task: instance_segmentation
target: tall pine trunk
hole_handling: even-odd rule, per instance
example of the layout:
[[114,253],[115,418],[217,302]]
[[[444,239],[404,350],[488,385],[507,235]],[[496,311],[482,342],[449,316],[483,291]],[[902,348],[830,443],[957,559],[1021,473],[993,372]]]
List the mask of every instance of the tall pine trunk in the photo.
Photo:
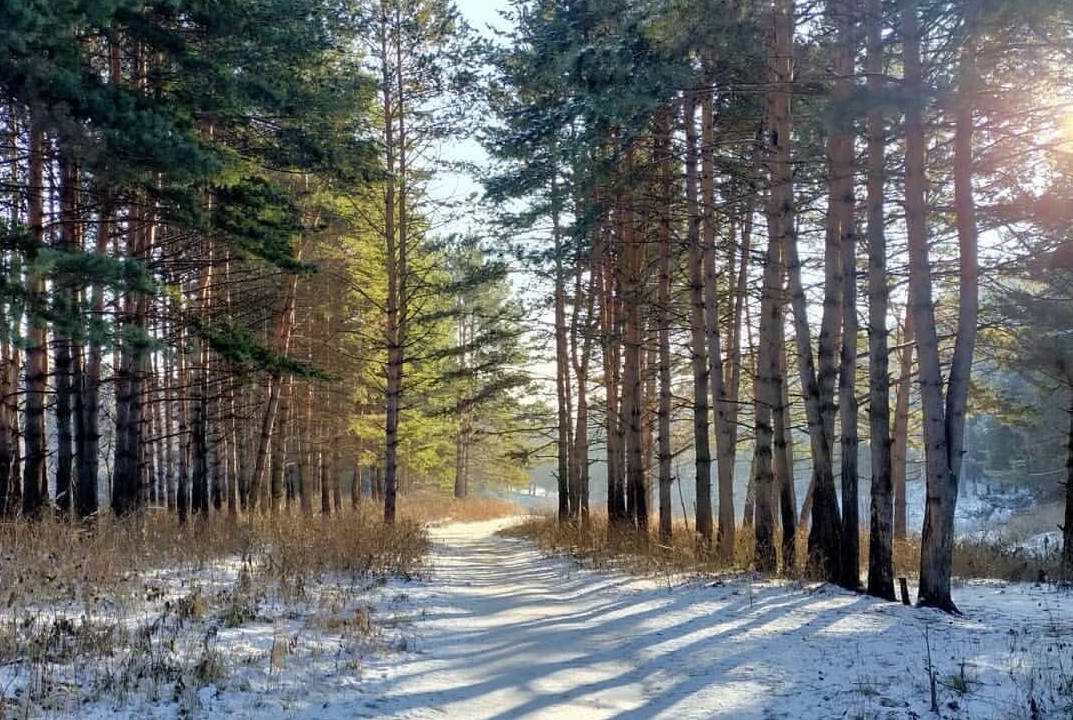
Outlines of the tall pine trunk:
[[671,430],[673,391],[671,365],[671,295],[672,211],[674,184],[671,162],[671,115],[669,110],[663,110],[657,117],[655,152],[659,175],[658,275],[657,286],[656,323],[658,354],[658,408],[657,412],[659,535],[661,542],[669,542],[672,535],[673,516],[672,503],[672,453]]
[[895,600],[893,561],[893,514],[894,506],[891,459],[890,406],[890,385],[887,316],[889,309],[889,291],[887,277],[887,248],[884,224],[885,152],[885,129],[884,114],[878,100],[883,90],[883,18],[881,0],[868,0],[865,10],[867,44],[866,71],[869,94],[874,104],[868,115],[867,238],[868,245],[869,365],[869,412],[871,481],[869,523],[868,594],[889,600]]
[[735,523],[733,498],[734,456],[733,447],[736,441],[731,416],[731,406],[725,384],[725,372],[722,343],[721,312],[717,282],[716,258],[715,195],[715,138],[713,100],[711,91],[704,91],[701,101],[701,166],[704,296],[707,349],[710,371],[710,386],[716,441],[716,458],[718,493],[718,524],[716,543],[718,557],[727,562],[733,559],[735,540]]
[[[78,303],[78,291],[72,277],[59,277],[53,290],[53,304],[56,314],[54,338],[54,369],[56,440],[55,502],[61,517],[70,517],[74,509],[74,444],[73,429],[75,394],[75,341],[72,330]],[[81,246],[81,224],[78,214],[78,170],[66,153],[60,153],[60,219],[59,252],[69,254],[77,252]]]
[[799,374],[801,379],[812,454],[812,509],[808,543],[808,565],[811,574],[835,582],[842,580],[841,563],[841,526],[833,473],[834,382],[835,376],[834,353],[837,331],[841,325],[841,255],[833,233],[829,231],[825,261],[827,268],[823,316],[819,344],[820,370],[818,374],[813,357],[810,327],[795,229],[793,225],[792,162],[790,144],[792,125],[790,106],[794,20],[793,0],[777,0],[775,7],[775,89],[772,100],[777,104],[772,110],[773,164],[772,192],[780,191],[781,196],[775,204],[781,224],[779,230],[789,279],[790,301],[793,312]]
[[964,439],[965,418],[978,312],[978,282],[976,222],[971,182],[975,72],[974,8],[966,14],[959,70],[959,88],[955,113],[954,178],[960,258],[957,334],[945,397],[932,295],[925,198],[925,149],[922,108],[924,86],[921,66],[920,33],[915,0],[900,0],[907,101],[906,105],[906,213],[910,259],[910,290],[918,341],[919,379],[924,426],[925,458],[927,489],[921,552],[918,604],[956,613],[957,609],[951,597],[951,581],[954,520]]
[[687,235],[690,295],[690,318],[693,391],[693,437],[694,441],[696,506],[695,511],[696,530],[707,544],[713,540],[713,525],[711,487],[711,459],[709,389],[710,374],[706,332],[704,285],[704,252],[701,235],[701,211],[698,195],[698,159],[700,154],[696,126],[697,90],[687,90],[684,99],[684,114],[686,145],[685,172],[685,187],[687,210]]
[[[45,317],[41,307],[45,301],[46,284],[43,272],[34,268],[32,261],[28,267],[27,293],[29,301],[27,316],[28,329],[26,342],[24,431],[23,440],[25,451],[22,504],[23,512],[27,517],[36,518],[42,515],[48,502],[46,470],[47,442],[45,431],[45,418],[48,368],[47,363],[47,334]],[[45,137],[36,118],[31,117],[30,126],[29,193],[28,216],[31,246],[29,256],[31,262],[44,246],[44,193]]]
[[832,99],[835,121],[829,147],[831,178],[829,219],[829,231],[839,253],[840,299],[842,330],[838,373],[839,383],[838,391],[840,424],[842,522],[841,535],[841,586],[854,590],[859,587],[860,550],[858,401],[856,393],[858,340],[856,257],[857,243],[854,182],[855,159],[854,142],[854,111],[851,106],[856,55],[858,42],[856,0],[844,0],[833,5],[838,36],[834,64],[835,84]]
[[551,182],[552,208],[552,230],[555,255],[554,262],[554,335],[556,364],[557,432],[556,436],[558,499],[558,520],[565,523],[574,513],[571,503],[571,392],[570,366],[566,312],[566,280],[565,243],[560,225],[559,194],[561,190],[556,178]]

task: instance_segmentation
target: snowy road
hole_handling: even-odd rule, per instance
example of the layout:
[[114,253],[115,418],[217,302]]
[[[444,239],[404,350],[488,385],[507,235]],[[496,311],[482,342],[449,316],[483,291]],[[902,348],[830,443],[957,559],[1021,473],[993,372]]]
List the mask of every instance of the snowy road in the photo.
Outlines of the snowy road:
[[[996,585],[967,589],[955,597],[971,614],[966,620],[871,600],[832,588],[761,582],[668,584],[580,570],[567,560],[543,557],[526,542],[493,536],[496,522],[438,529],[434,577],[413,595],[416,652],[383,659],[360,714],[366,717],[495,719],[534,718],[722,718],[738,720],[853,718],[914,718],[929,715],[929,676],[924,658],[926,635],[930,644],[943,718],[1015,718],[1027,704],[1027,692],[1039,693],[1039,679],[1015,681],[1015,655],[1027,667],[1038,644],[1028,615],[1038,619],[1039,632],[1058,622],[1057,634],[1069,631],[1070,597],[1042,594],[1024,586]],[[1014,617],[987,610],[1002,601]],[[989,612],[1004,621],[991,623],[980,618]]]

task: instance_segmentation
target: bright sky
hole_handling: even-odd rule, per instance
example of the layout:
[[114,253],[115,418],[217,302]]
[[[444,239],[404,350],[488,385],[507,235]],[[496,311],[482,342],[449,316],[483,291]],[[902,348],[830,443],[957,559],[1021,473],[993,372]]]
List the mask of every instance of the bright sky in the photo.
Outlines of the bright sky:
[[479,31],[484,32],[488,24],[503,26],[502,19],[499,15],[499,11],[506,10],[509,6],[508,0],[456,0],[457,8],[471,25]]
[[[509,0],[456,0],[456,6],[466,21],[476,30],[484,34],[490,24],[504,29],[506,25],[498,12],[509,8]],[[460,201],[474,193],[479,194],[482,188],[470,177],[449,171],[441,171],[433,181],[430,187],[431,193],[438,199],[444,201]],[[449,141],[440,147],[441,158],[452,160],[463,160],[471,162],[483,163],[486,157],[484,151],[474,139],[465,141]],[[473,226],[481,224],[475,213],[463,212],[460,218],[452,220],[439,229],[442,231],[462,233],[479,228]]]

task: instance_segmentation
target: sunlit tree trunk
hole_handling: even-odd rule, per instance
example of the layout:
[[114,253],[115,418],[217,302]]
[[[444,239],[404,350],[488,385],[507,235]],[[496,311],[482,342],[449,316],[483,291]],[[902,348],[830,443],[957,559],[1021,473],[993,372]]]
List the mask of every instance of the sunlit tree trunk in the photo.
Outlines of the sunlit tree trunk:
[[813,357],[807,303],[802,277],[802,267],[798,252],[796,231],[793,226],[792,167],[790,148],[791,119],[790,98],[793,65],[792,48],[794,17],[792,0],[777,0],[775,12],[775,53],[776,91],[772,94],[777,106],[773,113],[772,133],[775,147],[773,154],[773,193],[785,186],[784,196],[778,203],[779,212],[784,216],[780,229],[789,279],[790,301],[793,312],[799,374],[801,379],[812,453],[813,475],[812,519],[808,543],[808,563],[811,574],[836,582],[841,580],[841,522],[838,510],[833,471],[833,452],[835,356],[834,349],[841,322],[841,255],[836,235],[829,230],[825,262],[826,269],[824,309],[819,342],[820,370],[818,374]]
[[918,604],[956,613],[957,609],[950,595],[955,512],[964,438],[965,417],[978,311],[978,278],[975,210],[972,192],[973,95],[975,84],[975,41],[972,8],[966,15],[959,70],[959,88],[956,100],[954,150],[954,179],[960,258],[957,334],[945,397],[932,295],[925,198],[925,148],[922,109],[924,88],[921,66],[920,33],[915,0],[900,0],[906,96],[906,215],[910,265],[910,290],[918,341],[919,381],[923,417],[927,492],[922,536]]

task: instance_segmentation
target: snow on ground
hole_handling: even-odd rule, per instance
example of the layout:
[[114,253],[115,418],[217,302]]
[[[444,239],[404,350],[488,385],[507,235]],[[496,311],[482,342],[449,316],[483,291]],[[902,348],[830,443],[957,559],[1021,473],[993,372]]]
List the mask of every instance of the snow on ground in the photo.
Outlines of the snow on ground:
[[[881,602],[826,586],[750,579],[643,579],[581,569],[569,559],[544,557],[526,541],[495,536],[503,521],[434,528],[435,550],[427,579],[306,589],[304,603],[260,596],[256,607],[224,624],[218,616],[181,624],[173,611],[171,643],[187,650],[173,655],[151,648],[150,656],[178,657],[186,672],[150,691],[92,686],[108,674],[98,667],[53,672],[55,702],[37,707],[30,717],[127,718],[263,718],[267,720],[369,718],[504,720],[516,718],[798,720],[837,718],[996,720],[1073,717],[1073,593],[1047,585],[976,583],[957,586],[954,598],[966,615],[958,617]],[[162,595],[189,599],[191,581],[211,593],[210,579],[229,592],[241,568],[216,567],[214,578],[153,577]],[[0,690],[17,709],[19,690],[35,680],[24,664],[0,668]],[[939,715],[929,712],[933,677]],[[146,623],[160,618],[146,612]]]

